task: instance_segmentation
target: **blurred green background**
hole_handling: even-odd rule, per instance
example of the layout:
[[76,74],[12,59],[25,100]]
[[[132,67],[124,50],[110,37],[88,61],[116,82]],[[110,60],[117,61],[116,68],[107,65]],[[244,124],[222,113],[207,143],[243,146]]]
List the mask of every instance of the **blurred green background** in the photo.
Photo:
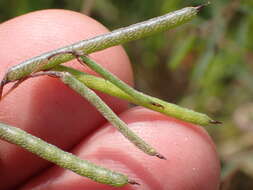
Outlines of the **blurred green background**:
[[[191,22],[174,30],[124,45],[133,64],[137,88],[144,92],[160,98],[207,114],[218,120],[223,121],[223,125],[219,127],[208,128],[217,146],[222,165],[221,190],[248,190],[253,189],[253,78],[253,37],[250,33],[253,29],[253,0],[212,0],[210,5],[203,10],[198,17]],[[120,27],[125,26],[187,6],[198,5],[207,2],[202,0],[178,0],[54,0],[0,0],[0,22],[36,10],[52,8],[68,9],[87,14],[96,19],[112,30]]]

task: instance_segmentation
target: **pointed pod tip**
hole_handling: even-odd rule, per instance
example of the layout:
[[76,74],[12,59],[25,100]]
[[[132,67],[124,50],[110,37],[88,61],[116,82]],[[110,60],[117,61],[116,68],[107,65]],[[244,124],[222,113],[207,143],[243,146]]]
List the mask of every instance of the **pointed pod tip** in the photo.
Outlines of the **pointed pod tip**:
[[0,102],[2,100],[3,92],[3,90],[1,86],[0,88]]
[[210,1],[205,2],[207,3],[194,7],[199,11],[203,9],[203,8],[211,4]]
[[0,83],[0,102],[3,98],[3,89],[6,84],[10,82],[5,78],[7,77],[4,77]]
[[128,179],[128,183],[132,185],[141,185],[139,183],[131,179]]
[[155,156],[161,159],[166,160],[167,160],[166,157],[158,153],[155,155]]
[[213,124],[222,124],[222,122],[214,120],[211,120],[210,123]]

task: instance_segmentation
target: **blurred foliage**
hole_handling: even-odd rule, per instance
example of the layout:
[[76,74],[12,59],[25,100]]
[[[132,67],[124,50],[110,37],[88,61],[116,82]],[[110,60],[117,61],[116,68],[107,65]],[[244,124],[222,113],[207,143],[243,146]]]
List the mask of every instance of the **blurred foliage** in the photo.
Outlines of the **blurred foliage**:
[[[215,127],[208,129],[216,143],[222,162],[222,190],[246,190],[253,189],[253,81],[253,36],[250,31],[253,31],[253,0],[212,0],[210,5],[203,10],[198,17],[191,22],[171,31],[124,45],[132,61],[136,79],[137,88],[147,93],[158,97],[208,114],[215,118],[224,122],[223,127]],[[198,5],[207,2],[202,0],[189,1],[177,0],[74,0],[0,0],[0,18],[1,22],[16,16],[37,10],[51,8],[60,8],[73,10],[91,15],[109,28],[113,29],[131,24],[187,6]]]

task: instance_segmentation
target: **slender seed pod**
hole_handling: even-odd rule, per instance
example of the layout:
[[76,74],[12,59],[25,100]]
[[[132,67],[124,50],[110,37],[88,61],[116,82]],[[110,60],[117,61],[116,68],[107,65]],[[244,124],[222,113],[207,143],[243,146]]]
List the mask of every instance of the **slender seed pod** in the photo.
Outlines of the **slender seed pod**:
[[152,147],[142,139],[136,135],[133,131],[128,128],[127,124],[120,119],[111,109],[108,105],[106,105],[100,97],[96,95],[96,93],[90,89],[84,84],[71,75],[71,74],[63,72],[51,72],[50,71],[42,73],[42,75],[48,74],[49,75],[54,75],[60,77],[61,81],[65,84],[67,85],[83,97],[87,99],[108,121],[115,127],[131,142],[138,148],[147,154],[151,156],[155,156],[161,159],[165,159],[165,157],[160,154]]
[[44,159],[54,163],[61,167],[68,169],[78,174],[89,178],[97,182],[114,186],[118,187],[123,186],[129,183],[132,184],[139,184],[132,180],[129,180],[127,176],[107,169],[85,160],[83,160],[70,153],[64,151],[51,144],[48,143],[39,138],[32,135],[18,128],[14,127],[1,123],[0,124],[0,138],[6,141],[19,146],[31,152]]
[[[152,109],[158,111],[162,113],[166,113],[167,115],[172,116],[185,121],[206,126],[214,122],[211,118],[204,114],[195,112],[195,111],[185,108],[183,108],[179,106],[174,104],[168,103],[157,98],[150,96],[138,91],[127,85],[127,84],[120,80],[114,75],[108,71],[98,64],[88,56],[80,56],[79,62],[86,65],[99,74],[123,91],[133,97],[134,101],[139,103],[139,104]],[[166,111],[163,110],[166,109]]]
[[143,106],[145,107],[161,113],[165,115],[177,118],[181,120],[199,125],[204,126],[208,126],[212,124],[219,124],[220,122],[211,119],[208,115],[201,113],[185,108],[179,106],[175,104],[169,103],[160,99],[138,92],[144,96],[149,98],[150,102],[156,102],[160,105],[162,105],[162,107],[148,103],[144,101],[137,99],[134,97],[123,91],[119,87],[105,79],[88,74],[77,70],[72,68],[61,65],[53,68],[52,70],[63,72],[68,72],[81,82],[90,88],[100,91],[104,93],[124,99],[137,105]]
[[[57,65],[68,61],[75,58],[72,54],[63,54],[66,52],[77,51],[81,51],[86,54],[88,54],[108,48],[117,45],[142,38],[160,32],[170,29],[189,21],[198,13],[202,6],[198,6],[196,7],[188,7],[157,17],[150,19],[146,21],[142,22],[118,29],[108,33],[101,35],[95,37],[90,39],[81,41],[53,51],[48,52],[36,57],[30,59],[10,68],[4,77],[1,87],[7,83],[13,81],[15,81],[28,76],[32,73],[37,72],[43,70],[47,70]],[[52,59],[48,59],[54,55],[58,55]]]

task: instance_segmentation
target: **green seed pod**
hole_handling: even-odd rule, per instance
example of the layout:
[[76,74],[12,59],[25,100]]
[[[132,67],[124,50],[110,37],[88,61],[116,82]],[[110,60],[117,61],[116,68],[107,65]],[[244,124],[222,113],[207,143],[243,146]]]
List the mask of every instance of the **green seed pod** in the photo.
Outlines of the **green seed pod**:
[[31,135],[24,131],[18,128],[14,127],[1,123],[0,124],[0,138],[6,141],[19,146],[31,152],[44,159],[54,163],[61,167],[71,170],[79,175],[87,177],[97,182],[114,186],[118,187],[123,186],[129,183],[134,184],[138,184],[130,179],[129,181],[127,176],[96,165],[95,164],[85,160],[83,160],[70,153],[64,151],[60,149],[53,145],[46,142],[41,139]]

